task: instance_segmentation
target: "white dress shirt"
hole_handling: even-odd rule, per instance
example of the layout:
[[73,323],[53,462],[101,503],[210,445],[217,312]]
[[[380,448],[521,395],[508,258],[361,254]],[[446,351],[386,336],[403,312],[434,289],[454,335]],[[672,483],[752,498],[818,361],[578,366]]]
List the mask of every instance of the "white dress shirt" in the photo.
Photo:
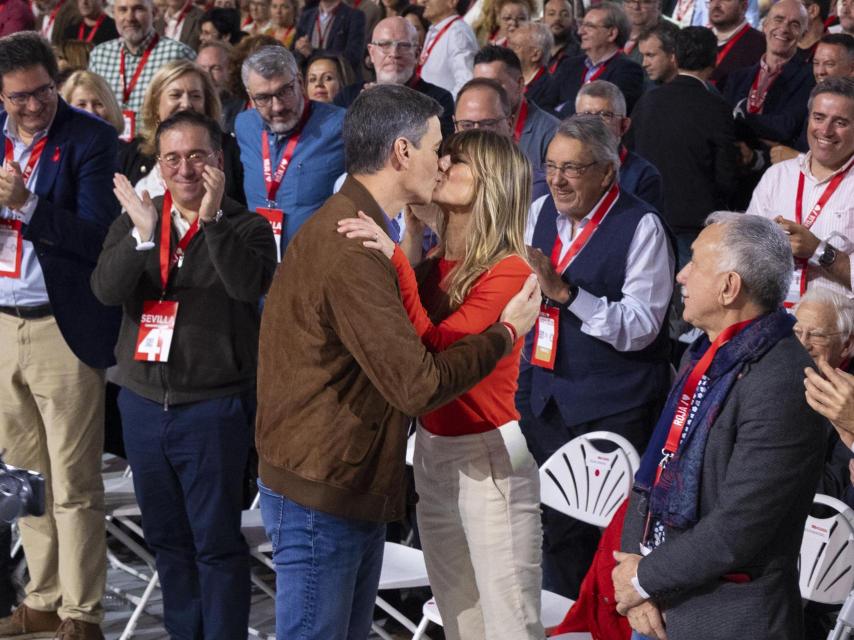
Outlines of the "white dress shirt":
[[[476,37],[471,27],[463,20],[457,20],[441,36],[421,69],[421,76],[425,81],[439,86],[450,92],[455,99],[460,88],[472,78],[473,61],[478,48]],[[446,25],[459,17],[455,14],[430,27],[426,36],[423,51],[428,52],[434,40]]]
[[[610,301],[604,297],[597,297],[580,287],[576,298],[566,307],[582,321],[581,332],[606,342],[619,351],[635,351],[645,348],[655,340],[666,317],[673,289],[675,261],[674,252],[660,221],[654,213],[647,213],[640,220],[629,248],[625,278],[622,289],[623,297],[618,301]],[[526,244],[532,244],[535,226],[548,195],[537,199],[530,207],[525,237]],[[572,224],[566,216],[558,215],[557,230],[563,246],[562,258],[574,239]],[[577,223],[575,231],[579,232],[589,223],[593,213],[602,202],[601,198],[586,217]]]
[[[24,239],[22,243],[22,251],[21,270],[19,278],[0,277],[0,306],[40,306],[48,303],[49,299],[42,270],[32,242]],[[13,130],[7,117],[3,132],[7,139],[13,143],[13,157],[23,172],[36,142],[47,135],[47,131],[38,133],[28,145],[21,140]],[[38,202],[38,196],[32,195],[21,209],[16,211],[3,207],[0,211],[0,217],[8,219],[16,219],[28,224],[32,217]],[[32,193],[37,183],[41,159],[32,170],[27,187]],[[52,148],[45,146],[42,156],[53,152]]]
[[[802,211],[804,219],[809,215],[834,175],[847,170],[854,161],[854,156],[835,173],[820,181],[811,173],[809,160],[812,154],[808,153],[771,166],[765,173],[754,191],[747,213],[764,217],[772,220],[778,216],[794,221],[799,174],[803,171],[805,178]],[[816,237],[827,242],[850,256],[854,255],[854,167],[847,173],[814,222],[810,230]],[[810,265],[807,272],[807,287],[817,284],[851,297],[854,286],[854,268],[852,274],[851,288],[847,288],[826,277],[822,268]]]

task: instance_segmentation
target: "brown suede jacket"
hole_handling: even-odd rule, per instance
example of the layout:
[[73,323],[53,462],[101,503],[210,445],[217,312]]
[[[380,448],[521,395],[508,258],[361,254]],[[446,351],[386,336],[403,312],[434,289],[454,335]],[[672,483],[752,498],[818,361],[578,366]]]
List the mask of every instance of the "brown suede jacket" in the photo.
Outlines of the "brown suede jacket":
[[402,305],[396,271],[381,252],[363,247],[361,240],[349,240],[336,232],[337,222],[363,211],[385,228],[385,215],[366,188],[350,176],[339,193],[331,197],[295,235],[275,276],[263,313],[259,354],[257,427],[256,432],[260,477],[267,487],[302,505],[341,517],[379,522],[399,520],[404,514],[406,481],[404,475],[407,416],[417,416],[450,401],[485,377],[512,347],[509,333],[498,323],[481,334],[465,338],[438,355],[428,352],[415,332]]

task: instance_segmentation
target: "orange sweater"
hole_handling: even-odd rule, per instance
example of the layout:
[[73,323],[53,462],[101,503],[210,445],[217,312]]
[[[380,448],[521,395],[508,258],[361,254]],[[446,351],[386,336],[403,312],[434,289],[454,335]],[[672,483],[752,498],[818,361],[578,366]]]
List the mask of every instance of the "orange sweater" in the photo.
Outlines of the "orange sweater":
[[[440,284],[457,263],[440,258],[431,262],[429,272],[419,287],[415,275],[402,250],[396,248],[392,261],[398,274],[403,302],[413,326],[427,348],[433,352],[440,352],[465,336],[482,332],[497,322],[505,305],[521,288],[532,271],[526,262],[518,256],[507,257],[478,279],[459,308],[450,313],[446,293]],[[421,416],[422,425],[434,435],[455,436],[485,432],[519,418],[515,403],[520,354],[524,341],[520,338],[509,355],[499,361],[493,372],[471,389],[442,407]],[[432,322],[431,318],[442,318],[438,325]]]

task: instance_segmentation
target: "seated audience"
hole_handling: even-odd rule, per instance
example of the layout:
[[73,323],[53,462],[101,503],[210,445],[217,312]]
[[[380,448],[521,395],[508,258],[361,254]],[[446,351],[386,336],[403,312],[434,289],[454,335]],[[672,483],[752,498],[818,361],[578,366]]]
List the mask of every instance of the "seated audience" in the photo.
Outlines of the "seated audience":
[[125,212],[112,225],[92,277],[92,290],[103,303],[123,307],[122,327],[117,346],[119,398],[125,445],[141,512],[146,544],[154,553],[163,600],[164,626],[171,637],[233,640],[247,633],[250,603],[249,553],[240,530],[244,473],[252,437],[255,406],[255,382],[260,314],[257,301],[267,292],[276,266],[274,236],[265,220],[226,196],[220,130],[214,120],[193,111],[180,111],[160,123],[154,135],[155,152],[165,184],[164,197],[138,196],[125,176],[116,175],[114,192]]
[[313,53],[303,66],[303,76],[305,80],[305,92],[308,99],[313,101],[332,103],[342,87],[351,84],[353,80],[353,74],[347,62],[340,56],[320,51]]
[[627,0],[623,5],[630,24],[630,34],[623,48],[623,53],[638,64],[642,64],[642,56],[637,48],[639,37],[642,33],[651,29],[662,22],[661,9],[661,0]]
[[228,44],[218,41],[212,41],[200,45],[196,62],[210,77],[217,90],[222,109],[221,121],[224,132],[231,134],[234,130],[234,122],[237,116],[246,106],[246,99],[233,95],[230,90],[230,84],[229,71],[233,50]]
[[63,85],[61,92],[61,96],[69,105],[90,113],[113,126],[119,134],[123,131],[124,124],[120,108],[113,94],[103,78],[91,72],[83,70],[74,72]]
[[193,50],[197,50],[200,40],[200,28],[205,11],[195,6],[192,0],[166,0],[166,8],[163,14],[155,20],[155,28],[160,35],[185,43]]
[[577,56],[581,51],[575,28],[575,22],[572,3],[567,0],[549,0],[544,4],[543,22],[551,31],[553,38],[553,45],[550,53],[549,72],[554,75],[560,64],[565,58]]
[[[368,45],[368,51],[376,76],[376,84],[403,84],[433,98],[443,106],[443,112],[440,118],[443,137],[449,136],[453,131],[454,100],[448,91],[426,81],[415,73],[419,48],[417,31],[410,22],[401,17],[392,17],[380,21],[374,29],[372,40]],[[334,104],[347,108],[367,85],[362,81],[346,87],[335,97]]]
[[599,80],[582,86],[576,98],[576,113],[597,116],[606,124],[619,142],[619,187],[651,205],[660,213],[662,206],[662,177],[658,170],[648,161],[636,153],[627,149],[622,143],[622,139],[631,126],[632,120],[627,116],[625,99],[619,89],[610,82]]
[[828,18],[831,4],[831,0],[803,0],[808,16],[808,26],[803,36],[799,39],[798,46],[798,54],[806,63],[811,64],[818,43],[826,32],[826,23]]
[[791,308],[811,286],[817,284],[847,295],[852,291],[851,256],[854,252],[854,217],[851,213],[851,204],[854,199],[854,173],[850,170],[854,160],[854,137],[848,124],[854,121],[854,78],[830,78],[815,86],[809,98],[808,153],[774,165],[766,172],[753,194],[747,213],[761,216],[774,221],[786,232],[795,261],[795,272],[784,303]]
[[766,48],[766,39],[762,32],[752,27],[746,18],[749,0],[709,0],[709,25],[717,38],[718,50],[715,69],[710,79],[722,91],[726,84],[727,76],[732,72],[758,63]]
[[560,89],[559,104],[556,110],[563,117],[573,114],[576,94],[582,85],[597,79],[608,80],[619,87],[626,99],[629,114],[643,91],[644,76],[642,67],[622,53],[622,48],[628,39],[630,32],[629,20],[621,6],[613,2],[605,1],[589,10],[579,26],[579,32],[583,54],[563,61],[553,76]]
[[[162,195],[165,189],[161,163],[156,162],[156,131],[160,124],[176,113],[183,111],[195,111],[218,122],[221,115],[220,101],[210,77],[197,64],[187,61],[174,61],[163,66],[155,75],[150,84],[140,113],[141,123],[139,134],[120,153],[119,170],[129,181],[140,197],[146,190],[151,197]],[[237,144],[233,136],[223,133],[219,142],[225,174],[225,194],[239,203],[246,202],[243,190],[243,169]]]
[[692,260],[677,276],[685,298],[683,318],[703,332],[688,352],[637,472],[623,528],[621,553],[614,554],[619,564],[612,572],[618,609],[640,635],[673,640],[730,640],[735,637],[798,640],[803,637],[802,605],[798,586],[798,556],[805,523],[822,470],[825,434],[822,418],[810,409],[804,397],[801,373],[812,361],[792,332],[793,318],[780,308],[791,276],[791,253],[784,232],[770,221],[737,213],[715,212],[692,246]]
[[508,46],[508,41],[510,34],[514,32],[519,26],[529,22],[534,11],[534,9],[529,0],[498,0],[495,4],[495,9],[497,13],[497,28],[488,36],[488,44],[492,44],[500,46]]
[[508,46],[517,56],[520,61],[524,83],[524,92],[526,99],[536,104],[541,108],[550,111],[556,106],[559,98],[559,89],[556,85],[551,74],[548,70],[547,65],[553,40],[550,30],[544,24],[536,22],[530,22],[519,26],[510,36]]
[[249,0],[248,7],[249,22],[241,25],[242,31],[251,36],[258,35],[268,35],[272,29],[272,25],[270,21],[270,0]]
[[836,33],[845,33],[854,37],[854,0],[838,0],[837,7],[837,15],[839,23],[835,28],[831,28],[830,31]]

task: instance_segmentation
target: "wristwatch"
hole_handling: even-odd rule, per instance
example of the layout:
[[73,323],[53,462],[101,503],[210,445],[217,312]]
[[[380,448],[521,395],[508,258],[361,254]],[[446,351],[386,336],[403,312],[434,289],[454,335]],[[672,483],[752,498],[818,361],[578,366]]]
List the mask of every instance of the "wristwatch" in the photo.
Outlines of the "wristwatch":
[[829,243],[825,242],[824,249],[817,259],[820,267],[827,269],[836,261],[839,252]]
[[201,220],[204,226],[212,225],[218,223],[222,218],[224,214],[222,209],[219,209],[216,213],[212,219],[208,221]]

